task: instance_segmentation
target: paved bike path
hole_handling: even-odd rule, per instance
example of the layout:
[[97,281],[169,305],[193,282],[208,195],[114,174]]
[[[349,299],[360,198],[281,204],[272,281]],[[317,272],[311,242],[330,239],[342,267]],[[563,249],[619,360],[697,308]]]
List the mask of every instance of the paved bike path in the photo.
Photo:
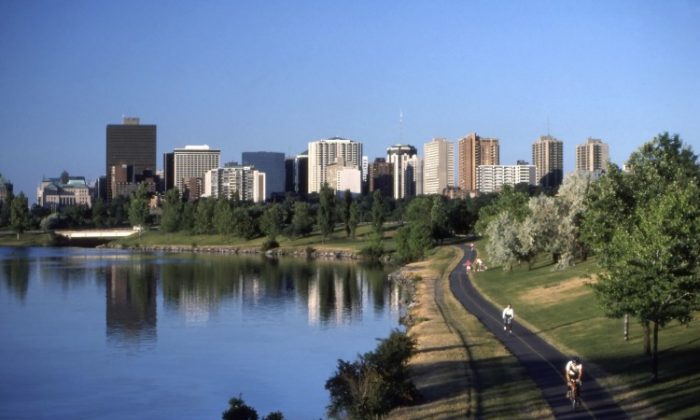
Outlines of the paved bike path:
[[[517,322],[517,307],[516,311],[516,320],[513,324],[511,336],[504,330],[501,317],[502,309],[497,308],[483,297],[474,287],[465,271],[464,264],[468,258],[464,255],[460,263],[450,275],[450,287],[453,293],[466,309],[478,318],[482,324],[498,338],[520,362],[525,368],[528,374],[542,391],[544,397],[557,419],[628,419],[627,415],[615,402],[606,390],[601,387],[588,371],[584,374],[582,391],[582,406],[574,413],[569,400],[565,396],[566,389],[563,371],[565,365],[569,358],[535,334]],[[469,250],[462,246],[464,253],[470,255]]]

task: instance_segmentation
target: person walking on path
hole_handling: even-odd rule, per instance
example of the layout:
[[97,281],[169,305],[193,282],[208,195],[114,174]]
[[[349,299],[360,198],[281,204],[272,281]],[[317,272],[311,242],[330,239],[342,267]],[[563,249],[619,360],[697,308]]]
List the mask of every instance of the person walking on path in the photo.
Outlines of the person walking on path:
[[514,311],[511,304],[509,303],[504,309],[502,313],[503,324],[503,328],[505,332],[507,330],[510,335],[512,332],[512,322],[514,318]]

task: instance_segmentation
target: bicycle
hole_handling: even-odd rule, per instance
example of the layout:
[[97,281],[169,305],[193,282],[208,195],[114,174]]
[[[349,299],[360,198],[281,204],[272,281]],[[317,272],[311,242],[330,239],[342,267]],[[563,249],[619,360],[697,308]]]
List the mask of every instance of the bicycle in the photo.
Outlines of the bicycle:
[[508,334],[512,334],[512,317],[507,316],[503,318],[504,326],[504,330],[508,331]]
[[574,411],[578,410],[581,405],[580,390],[580,385],[581,385],[579,380],[570,380],[569,383],[569,388],[567,392],[567,397],[571,403]]

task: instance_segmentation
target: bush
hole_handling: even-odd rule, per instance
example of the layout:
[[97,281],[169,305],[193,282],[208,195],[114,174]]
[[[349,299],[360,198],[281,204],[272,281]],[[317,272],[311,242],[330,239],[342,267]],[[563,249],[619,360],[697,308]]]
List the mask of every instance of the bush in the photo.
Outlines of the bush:
[[331,403],[328,407],[329,415],[333,417],[340,417],[344,415],[351,419],[363,419],[382,416],[397,406],[412,402],[416,396],[416,390],[414,384],[408,379],[407,362],[415,350],[415,341],[402,332],[395,329],[387,339],[382,340],[375,351],[361,355],[357,361],[353,362],[338,360],[338,368],[334,376],[327,381],[325,387],[331,393]]
[[276,240],[272,239],[266,239],[261,246],[261,249],[263,252],[271,249],[278,248],[279,244]]

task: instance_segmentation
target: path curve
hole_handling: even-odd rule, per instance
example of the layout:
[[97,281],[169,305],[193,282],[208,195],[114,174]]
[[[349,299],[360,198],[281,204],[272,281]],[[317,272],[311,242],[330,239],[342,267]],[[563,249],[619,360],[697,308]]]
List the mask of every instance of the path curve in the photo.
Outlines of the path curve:
[[469,250],[462,245],[463,256],[459,264],[450,274],[450,288],[454,295],[468,311],[478,318],[481,323],[500,340],[503,344],[520,362],[526,369],[529,375],[541,390],[544,398],[550,406],[556,419],[628,419],[627,415],[617,404],[606,390],[598,384],[594,377],[587,372],[583,380],[582,407],[575,413],[565,395],[566,388],[563,372],[568,357],[546,342],[536,334],[530,331],[517,322],[513,323],[513,331],[510,337],[503,329],[501,315],[502,311],[484,298],[473,286],[464,268]]

